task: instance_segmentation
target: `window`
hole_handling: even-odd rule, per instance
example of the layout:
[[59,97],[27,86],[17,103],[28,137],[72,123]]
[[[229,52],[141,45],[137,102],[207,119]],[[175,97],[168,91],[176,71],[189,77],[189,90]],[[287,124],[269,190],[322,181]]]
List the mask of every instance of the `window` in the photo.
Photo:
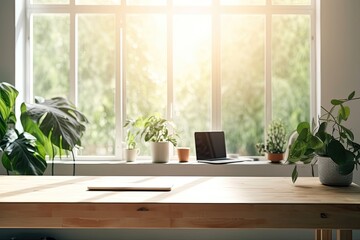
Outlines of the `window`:
[[[29,38],[27,94],[29,98],[36,96],[46,97],[63,96],[69,98],[91,120],[82,142],[83,148],[77,153],[79,158],[106,158],[121,159],[124,134],[122,126],[126,119],[157,112],[174,121],[180,131],[180,145],[191,146],[194,154],[193,131],[224,129],[226,136],[228,152],[246,155],[258,155],[254,144],[263,141],[266,127],[273,118],[285,120],[289,132],[295,128],[298,122],[309,119],[316,114],[315,110],[315,0],[175,0],[27,0]],[[141,155],[149,155],[148,147],[141,146]]]

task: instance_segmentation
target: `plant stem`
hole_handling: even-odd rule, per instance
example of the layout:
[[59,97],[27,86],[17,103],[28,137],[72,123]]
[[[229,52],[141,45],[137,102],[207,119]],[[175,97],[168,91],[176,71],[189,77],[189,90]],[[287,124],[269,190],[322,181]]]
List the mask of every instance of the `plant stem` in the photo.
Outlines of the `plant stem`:
[[[323,107],[320,107],[327,113],[327,117],[325,121],[330,122],[334,122],[332,129],[333,129],[332,136],[336,128],[339,133],[341,132],[340,128],[340,124],[337,120],[336,118],[332,113],[333,110],[335,106],[333,106],[330,111],[329,111]],[[331,117],[333,120],[328,119]],[[323,120],[325,119],[321,119],[319,120]]]
[[[53,177],[54,175],[54,154],[51,155],[53,155],[52,160],[52,170],[51,171]],[[53,154],[55,152],[54,147],[52,144],[52,148]]]
[[75,167],[76,169],[75,158],[74,153],[72,149],[71,151],[73,160],[73,176],[75,176],[76,171]]

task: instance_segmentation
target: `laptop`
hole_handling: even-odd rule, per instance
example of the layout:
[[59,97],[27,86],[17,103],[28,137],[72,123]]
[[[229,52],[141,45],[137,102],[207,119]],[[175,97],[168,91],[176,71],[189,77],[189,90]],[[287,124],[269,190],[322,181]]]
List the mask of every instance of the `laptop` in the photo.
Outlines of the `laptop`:
[[209,132],[195,132],[194,137],[195,135],[195,143],[196,155],[197,161],[202,163],[221,164],[234,163],[239,162],[250,161],[254,160],[250,158],[241,157],[235,158],[228,158],[226,152],[225,139],[225,135],[223,131],[211,131]]

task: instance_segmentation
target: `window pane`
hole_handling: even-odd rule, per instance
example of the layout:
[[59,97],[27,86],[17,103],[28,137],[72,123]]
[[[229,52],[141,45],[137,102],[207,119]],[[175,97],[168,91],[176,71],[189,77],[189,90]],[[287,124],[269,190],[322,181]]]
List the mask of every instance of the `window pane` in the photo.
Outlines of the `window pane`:
[[33,40],[32,44],[33,54],[33,87],[34,95],[49,98],[57,96],[68,97],[69,83],[69,16],[66,14],[40,14],[38,15],[33,15]]
[[310,17],[301,15],[273,15],[272,38],[272,86],[273,108],[273,118],[284,120],[289,131],[294,130],[299,122],[310,119],[310,33]]
[[76,4],[81,5],[109,5],[120,4],[121,1],[119,0],[76,0]]
[[257,155],[255,144],[263,141],[264,127],[264,60],[264,39],[265,35],[264,20],[264,16],[243,16],[230,15],[222,17],[221,48],[221,75],[222,87],[221,91],[222,97],[222,127],[225,131],[227,142],[227,153],[239,153],[242,155]]
[[149,5],[164,5],[166,4],[166,0],[128,0],[126,1],[128,5],[146,5],[144,6]]
[[181,137],[179,145],[188,146],[192,146],[192,153],[194,154],[193,141],[194,143],[194,131],[208,130],[211,129],[211,52],[211,20],[210,16],[204,15],[197,16],[193,15],[178,15],[174,17],[173,56],[174,95],[175,99],[174,112],[174,119],[181,133]]
[[[164,117],[166,116],[167,88],[167,63],[166,59],[167,55],[166,46],[166,15],[129,15],[126,19],[126,65],[125,69],[126,75],[126,117],[134,119],[140,116],[146,116],[150,114],[159,113]],[[149,155],[149,146],[140,146],[142,155]]]
[[209,5],[211,4],[211,0],[173,0],[174,5],[181,5],[194,6]]
[[266,0],[221,0],[221,4],[226,5],[264,5],[266,4]]
[[273,5],[309,5],[311,4],[311,0],[272,0]]
[[115,144],[115,125],[114,102],[115,76],[115,18],[111,15],[89,15],[83,14],[78,16],[78,94],[79,108],[88,118],[91,123],[87,125],[87,129],[82,139],[82,144],[84,148],[81,153],[83,155],[113,155]]
[[31,0],[31,4],[69,4],[69,0]]

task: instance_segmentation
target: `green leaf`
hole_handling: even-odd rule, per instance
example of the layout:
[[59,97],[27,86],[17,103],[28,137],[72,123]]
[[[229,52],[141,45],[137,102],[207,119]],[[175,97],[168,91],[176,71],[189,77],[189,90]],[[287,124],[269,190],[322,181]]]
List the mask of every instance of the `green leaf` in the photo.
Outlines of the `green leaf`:
[[306,150],[306,144],[302,141],[296,141],[291,145],[289,153],[288,160],[290,163],[294,163],[300,161],[302,156],[303,156]]
[[307,140],[309,135],[310,135],[309,129],[305,128],[303,128],[299,133],[298,138],[297,136],[297,141],[305,141]]
[[16,99],[18,95],[18,91],[10,84],[5,82],[1,82],[0,85],[0,97],[1,95],[0,102],[0,139],[2,139],[5,135],[7,131],[8,127],[8,123],[10,122],[15,124],[16,120],[14,112],[14,108]]
[[350,108],[347,106],[345,106],[341,105],[340,110],[339,108],[338,115],[339,121],[343,120],[345,121],[349,118],[350,112]]
[[354,136],[353,132],[349,129],[341,125],[340,126],[340,127],[346,135],[345,136],[344,138],[349,138],[350,140],[354,140]]
[[360,149],[360,144],[357,143],[350,140],[348,140],[348,144],[353,148],[354,148],[354,151],[353,152],[359,151]]
[[34,121],[36,122],[40,129],[46,136],[51,137],[51,142],[61,150],[67,150],[71,151],[75,146],[81,146],[81,138],[85,129],[85,125],[83,124],[88,122],[85,116],[74,107],[69,101],[64,98],[57,97],[45,101],[40,103],[32,104],[26,104],[28,116]]
[[345,102],[343,101],[345,100],[336,99],[332,99],[331,102],[332,105],[339,105]]
[[12,129],[8,131],[1,144],[5,144],[4,153],[7,156],[2,158],[3,163],[7,170],[17,172],[15,173],[26,175],[42,175],[47,167],[44,152],[36,146],[35,141],[36,141],[35,137],[27,133],[23,133],[18,136],[15,130]]
[[343,145],[337,140],[334,139],[328,144],[327,149],[327,153],[332,160],[337,164],[339,165],[345,163],[346,161],[346,151]]
[[345,160],[345,162],[339,165],[339,173],[343,175],[347,175],[351,173],[354,169],[355,165],[354,159],[355,157],[353,153],[347,150],[346,151],[346,155],[344,156]]
[[308,144],[311,148],[312,149],[316,150],[321,148],[323,147],[323,143],[320,138],[319,138],[316,136],[311,136],[309,142],[309,144]]
[[302,133],[304,129],[308,129],[306,130],[310,131],[310,124],[307,122],[302,122],[298,124],[297,129],[298,134],[300,135],[301,131]]
[[352,100],[355,95],[355,91],[354,91],[348,96],[348,100]]
[[304,156],[301,160],[304,164],[310,164],[312,162],[315,155],[314,153],[313,155],[313,151],[310,153],[308,153],[305,155]]
[[2,154],[2,163],[6,170],[7,169],[9,171],[13,171],[11,163],[11,161],[7,155],[8,154],[3,153],[5,154]]
[[295,166],[292,172],[292,182],[295,183],[298,177],[298,175],[297,166]]
[[1,82],[0,85],[0,97],[1,95],[0,102],[0,113],[3,119],[7,119],[7,118],[12,111],[15,104],[16,99],[18,95],[18,91],[10,84],[5,82]]
[[317,133],[321,134],[319,133],[325,133],[326,131],[327,126],[327,122],[322,122],[319,127]]
[[36,137],[37,143],[37,144],[41,144],[43,146],[44,150],[51,160],[52,159],[53,159],[55,155],[54,149],[50,140],[47,136],[45,136],[38,126],[29,116],[27,112],[26,105],[23,103],[21,106],[21,114],[20,118],[24,131],[27,132]]

